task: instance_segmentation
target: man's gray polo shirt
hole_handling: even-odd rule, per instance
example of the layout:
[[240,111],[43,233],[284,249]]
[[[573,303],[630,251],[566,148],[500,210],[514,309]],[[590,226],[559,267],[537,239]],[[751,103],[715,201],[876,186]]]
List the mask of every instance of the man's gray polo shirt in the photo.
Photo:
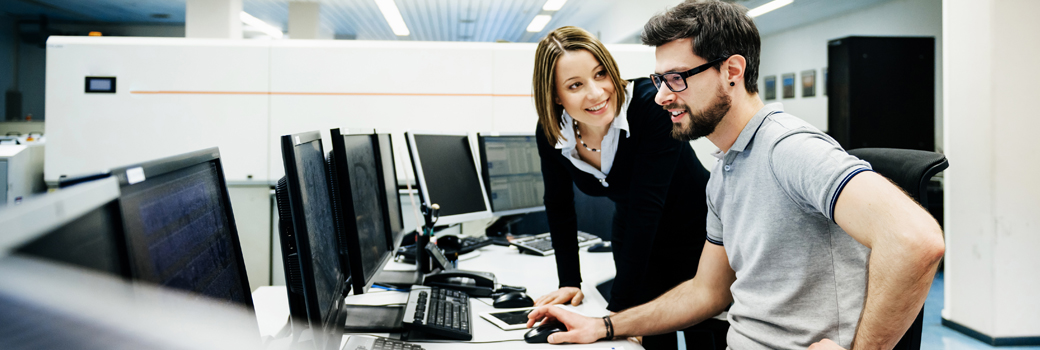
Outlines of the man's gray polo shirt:
[[746,125],[731,148],[725,153],[715,152],[720,160],[713,169],[706,189],[708,201],[707,236],[709,242],[724,246],[730,265],[737,274],[731,289],[734,301],[728,315],[731,326],[727,339],[730,347],[736,349],[803,349],[826,337],[846,348],[850,347],[865,298],[869,249],[844,232],[833,220],[834,205],[842,188],[857,173],[870,170],[869,164],[846,153],[833,139],[802,120],[782,112],[782,104],[776,103],[765,106]]

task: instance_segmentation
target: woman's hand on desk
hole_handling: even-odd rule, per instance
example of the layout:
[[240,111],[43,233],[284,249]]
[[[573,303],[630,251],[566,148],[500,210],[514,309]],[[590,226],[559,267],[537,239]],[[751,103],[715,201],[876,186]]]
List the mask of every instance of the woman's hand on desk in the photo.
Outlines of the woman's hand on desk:
[[586,344],[595,342],[606,337],[606,326],[603,319],[587,317],[576,313],[571,312],[555,306],[542,306],[531,311],[528,315],[529,320],[526,327],[530,328],[540,321],[543,324],[549,322],[558,322],[563,323],[567,330],[566,332],[559,332],[549,335],[548,342],[552,344],[570,343],[577,344]]
[[542,296],[537,299],[534,304],[536,306],[542,306],[546,305],[570,303],[574,306],[580,305],[583,300],[584,296],[580,288],[574,287],[562,287],[556,291]]

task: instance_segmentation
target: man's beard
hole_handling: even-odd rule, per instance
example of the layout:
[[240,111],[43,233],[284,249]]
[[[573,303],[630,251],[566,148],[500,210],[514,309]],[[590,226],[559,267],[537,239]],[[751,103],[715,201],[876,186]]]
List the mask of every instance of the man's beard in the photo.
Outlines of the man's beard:
[[672,137],[681,141],[688,141],[695,140],[713,133],[718,125],[729,110],[731,106],[731,98],[723,92],[722,88],[720,85],[714,103],[700,113],[695,114],[690,110],[688,106],[680,104],[671,104],[663,108],[668,109],[673,109],[684,108],[688,116],[678,123],[673,123]]

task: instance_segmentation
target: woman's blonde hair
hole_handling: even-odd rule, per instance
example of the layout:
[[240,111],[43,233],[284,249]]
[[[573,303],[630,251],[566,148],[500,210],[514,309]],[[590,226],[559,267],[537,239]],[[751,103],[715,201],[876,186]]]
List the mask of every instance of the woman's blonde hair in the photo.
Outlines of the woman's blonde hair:
[[555,74],[555,67],[559,57],[570,51],[585,50],[592,54],[606,70],[615,88],[614,102],[616,106],[615,111],[620,112],[625,101],[627,81],[621,79],[618,67],[614,59],[601,42],[590,33],[580,28],[571,26],[566,26],[555,29],[539,42],[535,55],[535,64],[533,78],[533,94],[540,124],[550,144],[554,145],[563,137],[561,131],[564,126],[562,117],[563,107],[554,101],[556,89]]

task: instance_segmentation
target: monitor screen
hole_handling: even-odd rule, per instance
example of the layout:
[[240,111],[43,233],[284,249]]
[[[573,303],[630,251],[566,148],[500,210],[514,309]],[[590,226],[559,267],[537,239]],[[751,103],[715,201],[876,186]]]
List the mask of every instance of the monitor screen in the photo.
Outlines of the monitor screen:
[[35,256],[111,274],[116,276],[129,277],[128,263],[126,259],[122,228],[120,221],[118,202],[114,200],[100,206],[21,247],[17,251],[24,254]]
[[540,210],[544,210],[543,198],[544,188],[540,160],[534,135],[487,136],[482,134],[479,138],[480,152],[482,163],[482,175],[492,210],[497,215],[510,215]]
[[405,231],[403,221],[403,216],[398,189],[398,183],[396,173],[396,159],[394,155],[391,134],[377,134],[378,144],[378,149],[377,154],[380,164],[381,183],[386,200],[386,224],[389,229],[390,237],[390,241],[389,246],[392,251],[400,245],[401,239]]
[[252,300],[234,220],[219,158],[216,148],[158,160],[112,171],[122,181],[120,203],[134,279],[174,288],[252,307]]
[[[281,227],[283,257],[285,261],[287,281],[290,287],[289,300],[293,319],[306,318],[315,331],[332,339],[342,324],[337,321],[341,316],[342,298],[349,288],[350,272],[342,270],[335,225],[326,164],[319,132],[284,135],[281,140],[282,155],[286,176],[280,183],[277,190]],[[298,315],[294,309],[296,294],[303,294],[303,307],[308,315]],[[326,342],[322,339],[317,339],[318,347]]]
[[0,225],[5,231],[0,241],[9,240],[14,252],[76,266],[117,276],[129,278],[130,274],[118,200],[119,193],[117,180],[109,178],[72,187],[30,198],[20,205],[9,208],[0,215]]
[[484,188],[472,154],[468,136],[464,134],[455,135],[441,134],[418,134],[406,133],[413,165],[420,187],[421,196],[424,202],[431,205],[437,203],[440,207],[438,225],[452,224],[467,221],[490,217],[490,208],[484,193]]
[[365,292],[376,274],[390,258],[382,184],[375,149],[376,138],[372,134],[354,135],[340,135],[337,128],[331,131],[333,137],[339,137],[341,142],[333,141],[332,163],[335,167],[334,191],[339,197],[333,199],[340,201],[340,215],[343,215],[343,231],[354,284],[354,294],[361,294]]

